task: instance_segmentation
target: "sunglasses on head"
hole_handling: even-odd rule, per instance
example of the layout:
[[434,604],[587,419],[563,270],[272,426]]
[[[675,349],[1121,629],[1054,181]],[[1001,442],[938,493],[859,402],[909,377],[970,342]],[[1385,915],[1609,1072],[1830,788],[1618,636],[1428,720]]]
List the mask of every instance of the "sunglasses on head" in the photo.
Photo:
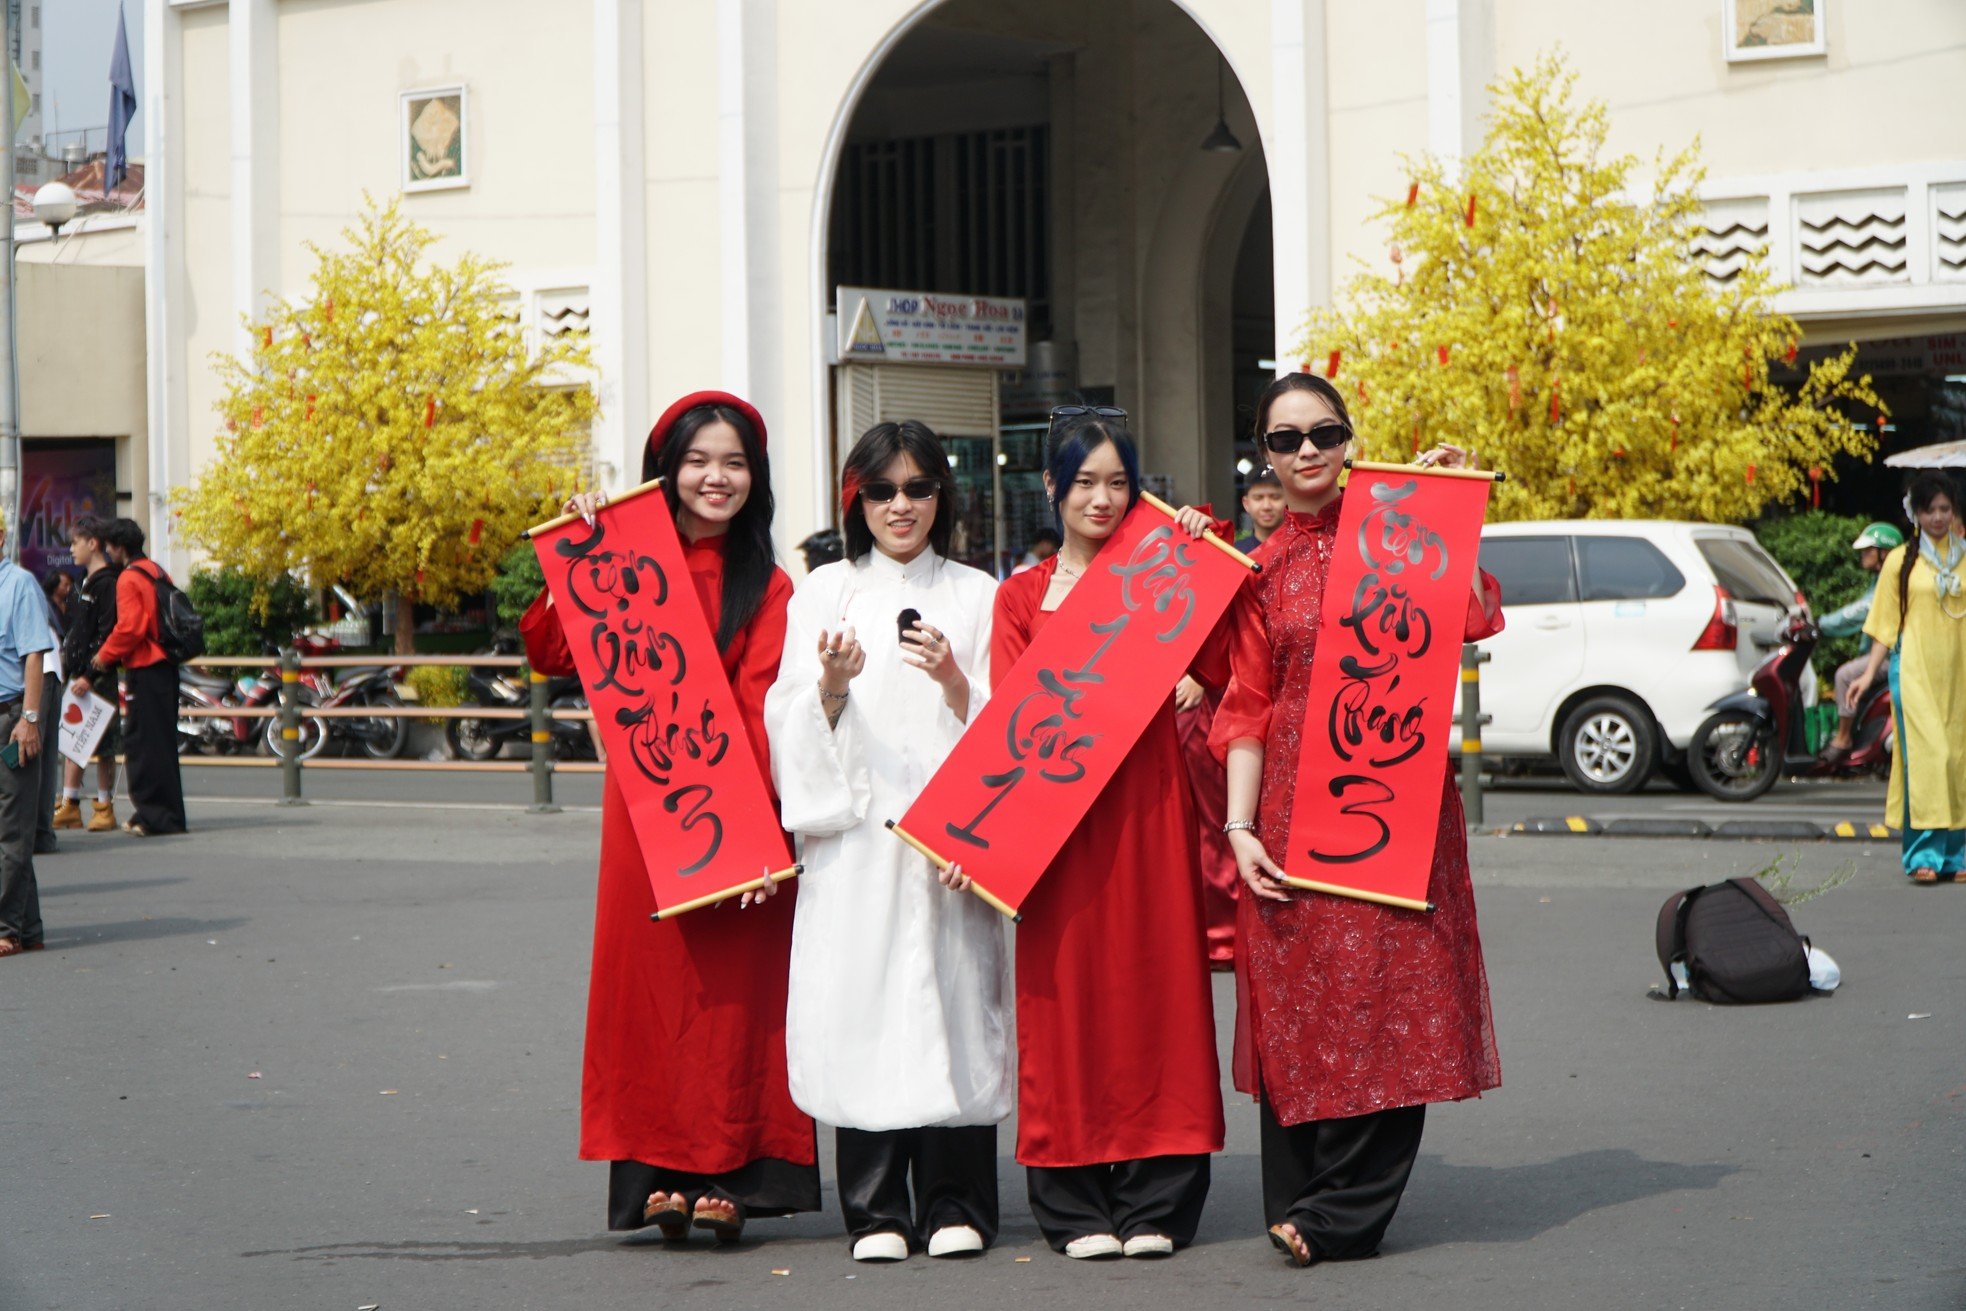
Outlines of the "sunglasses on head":
[[1050,411],[1050,420],[1055,424],[1058,420],[1083,415],[1092,415],[1123,420],[1128,417],[1125,409],[1109,406],[1091,406],[1075,404],[1055,407]]
[[1331,421],[1315,425],[1307,432],[1290,429],[1280,429],[1264,434],[1263,443],[1267,450],[1274,454],[1290,454],[1298,451],[1307,437],[1317,450],[1331,450],[1352,440],[1353,430],[1342,422]]
[[931,500],[938,494],[938,485],[934,479],[925,476],[910,479],[899,485],[887,480],[876,480],[863,483],[859,490],[860,497],[868,503],[885,504],[893,501],[898,492],[914,502]]

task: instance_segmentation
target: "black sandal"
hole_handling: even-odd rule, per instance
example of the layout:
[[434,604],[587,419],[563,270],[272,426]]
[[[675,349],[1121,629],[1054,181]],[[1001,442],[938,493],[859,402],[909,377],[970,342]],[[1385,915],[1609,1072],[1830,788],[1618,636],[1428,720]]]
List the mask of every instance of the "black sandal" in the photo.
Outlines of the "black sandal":
[[1313,1256],[1307,1242],[1293,1229],[1287,1230],[1283,1224],[1269,1227],[1268,1233],[1273,1245],[1288,1258],[1293,1265],[1302,1268],[1312,1264]]
[[[720,1244],[735,1244],[741,1240],[745,1219],[741,1206],[728,1199],[706,1195],[697,1202],[691,1221],[694,1227],[712,1232]],[[728,1216],[722,1212],[721,1207],[730,1207]]]
[[644,1207],[643,1220],[645,1225],[653,1224],[660,1230],[665,1242],[685,1242],[688,1236],[689,1214],[686,1200],[680,1202],[669,1200],[671,1196],[680,1197],[680,1194],[651,1194]]

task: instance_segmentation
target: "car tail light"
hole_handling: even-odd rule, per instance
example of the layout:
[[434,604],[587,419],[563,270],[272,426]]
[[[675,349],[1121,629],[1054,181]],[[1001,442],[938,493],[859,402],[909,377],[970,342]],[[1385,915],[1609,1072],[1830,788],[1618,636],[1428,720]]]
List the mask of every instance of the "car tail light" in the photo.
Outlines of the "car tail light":
[[1735,604],[1724,587],[1716,585],[1714,589],[1716,598],[1713,615],[1693,645],[1692,650],[1735,650],[1738,646],[1738,625]]

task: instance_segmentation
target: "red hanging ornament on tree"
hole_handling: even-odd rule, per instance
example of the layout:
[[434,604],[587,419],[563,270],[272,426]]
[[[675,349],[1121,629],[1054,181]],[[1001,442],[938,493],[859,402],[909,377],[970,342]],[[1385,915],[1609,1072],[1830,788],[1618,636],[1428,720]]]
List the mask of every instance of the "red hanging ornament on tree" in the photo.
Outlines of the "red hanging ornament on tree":
[[1506,368],[1505,372],[1508,388],[1508,398],[1509,410],[1512,416],[1519,407],[1521,396],[1519,368],[1515,365],[1511,365]]
[[1410,182],[1406,200],[1406,207],[1410,209],[1416,204],[1420,188],[1420,184],[1416,181]]
[[1812,467],[1808,472],[1808,476],[1811,486],[1811,496],[1812,508],[1821,508],[1821,483],[1823,475],[1822,469],[1818,467]]
[[1446,344],[1442,344],[1437,347],[1437,360],[1439,365],[1445,367],[1449,364],[1450,347]]
[[437,408],[437,399],[433,396],[427,399],[424,417],[424,426],[428,429],[434,427]]
[[1338,373],[1342,356],[1342,349],[1333,349],[1329,354],[1327,365],[1327,380],[1335,380]]
[[475,517],[468,532],[468,543],[474,547],[480,543],[484,526],[484,519]]
[[1471,193],[1467,200],[1465,214],[1465,226],[1471,230],[1475,224],[1477,204],[1477,196]]
[[1553,375],[1550,384],[1549,423],[1554,424],[1560,422],[1560,379]]
[[1750,463],[1746,467],[1746,476],[1745,480],[1747,484],[1751,485],[1755,482],[1756,468],[1755,464]]
[[1670,417],[1671,428],[1670,451],[1676,452],[1679,441],[1680,417],[1675,410]]

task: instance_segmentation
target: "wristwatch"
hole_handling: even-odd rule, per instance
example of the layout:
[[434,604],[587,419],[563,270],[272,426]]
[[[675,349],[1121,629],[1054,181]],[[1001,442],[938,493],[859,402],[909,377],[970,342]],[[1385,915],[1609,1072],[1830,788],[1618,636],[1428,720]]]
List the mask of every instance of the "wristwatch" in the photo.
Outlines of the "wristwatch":
[[39,717],[38,711],[34,710],[24,710],[22,714],[22,718],[26,723],[38,725]]

